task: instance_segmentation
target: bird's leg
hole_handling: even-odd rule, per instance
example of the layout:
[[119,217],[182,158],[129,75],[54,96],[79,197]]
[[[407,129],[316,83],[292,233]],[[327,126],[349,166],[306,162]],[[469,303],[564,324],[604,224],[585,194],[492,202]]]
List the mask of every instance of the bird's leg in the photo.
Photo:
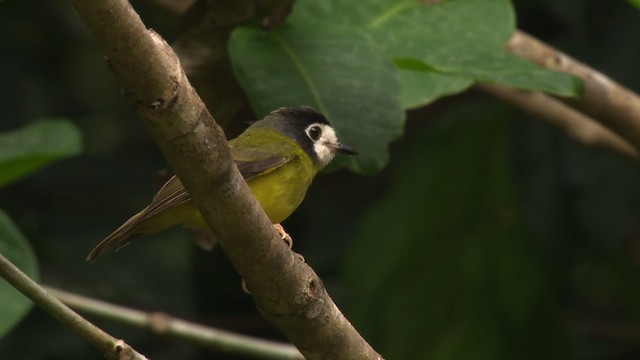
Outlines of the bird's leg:
[[274,224],[273,226],[281,237],[282,240],[285,241],[289,248],[290,249],[292,249],[293,243],[293,241],[291,237],[285,230],[281,224]]

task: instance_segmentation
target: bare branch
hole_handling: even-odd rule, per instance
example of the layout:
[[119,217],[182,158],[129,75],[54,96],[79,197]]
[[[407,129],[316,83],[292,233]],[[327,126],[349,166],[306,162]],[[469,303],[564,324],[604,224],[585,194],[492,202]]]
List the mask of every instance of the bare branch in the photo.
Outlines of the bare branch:
[[582,96],[578,98],[562,98],[561,100],[598,121],[634,146],[636,150],[640,149],[640,97],[636,94],[597,71],[521,31],[517,31],[507,44],[507,49],[517,55],[550,69],[569,73],[584,79],[584,91]]
[[43,288],[10,262],[7,258],[0,254],[0,275],[15,288],[22,293],[42,309],[83,337],[94,346],[104,353],[108,359],[119,360],[145,360],[147,358],[137,352],[123,341],[113,337],[91,323],[65,305],[55,297],[51,295]]
[[478,83],[476,88],[517,107],[558,128],[565,132],[569,137],[586,146],[605,149],[636,161],[640,160],[637,149],[624,139],[599,123],[562,102],[546,94],[516,89],[503,85],[496,84]]
[[157,34],[147,29],[126,0],[71,0],[81,18],[96,37],[107,57],[111,68],[129,100],[166,157],[170,166],[180,178],[227,255],[251,290],[256,305],[265,317],[274,323],[294,343],[307,359],[381,359],[346,319],[328,295],[319,277],[280,240],[272,225],[234,165],[223,133],[189,83],[174,52]]
[[147,329],[159,335],[167,335],[187,340],[194,343],[208,347],[215,350],[240,356],[250,356],[258,358],[280,360],[304,360],[303,356],[294,346],[238,334],[193,323],[172,317],[163,313],[152,313],[136,310],[83,296],[54,288],[46,287],[47,291],[67,305],[81,312],[121,322],[127,324]]

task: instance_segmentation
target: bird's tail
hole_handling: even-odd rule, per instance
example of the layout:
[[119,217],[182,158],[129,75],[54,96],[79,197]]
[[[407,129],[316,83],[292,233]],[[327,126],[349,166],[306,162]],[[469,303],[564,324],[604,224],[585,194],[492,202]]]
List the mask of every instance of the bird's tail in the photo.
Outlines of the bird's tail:
[[151,222],[148,216],[148,207],[147,207],[129,219],[93,248],[86,258],[86,262],[92,262],[102,255],[112,250],[116,251],[125,246],[134,240],[148,234],[160,231],[169,226],[163,226],[158,222]]

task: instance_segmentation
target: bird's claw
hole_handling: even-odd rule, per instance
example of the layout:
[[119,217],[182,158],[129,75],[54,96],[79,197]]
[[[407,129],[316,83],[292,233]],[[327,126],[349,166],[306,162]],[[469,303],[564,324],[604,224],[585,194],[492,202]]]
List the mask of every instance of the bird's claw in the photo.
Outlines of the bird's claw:
[[251,292],[248,287],[244,279],[241,279],[241,285],[243,292],[244,292],[249,295],[251,295]]
[[289,249],[292,249],[293,245],[293,241],[290,235],[286,232],[281,224],[274,224],[275,229],[281,237],[281,238],[287,245]]

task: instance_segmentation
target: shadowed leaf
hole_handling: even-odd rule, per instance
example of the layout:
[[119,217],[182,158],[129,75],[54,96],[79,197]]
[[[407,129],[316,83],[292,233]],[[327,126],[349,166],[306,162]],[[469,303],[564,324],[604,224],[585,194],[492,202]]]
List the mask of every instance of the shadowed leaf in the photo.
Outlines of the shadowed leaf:
[[[37,279],[37,264],[35,256],[29,244],[22,234],[10,218],[4,211],[0,210],[0,252],[15,265],[32,278]],[[13,328],[28,312],[33,304],[32,302],[19,292],[3,279],[0,277],[0,320],[0,338]]]
[[40,120],[19,129],[0,133],[0,186],[6,185],[27,175],[50,163],[66,157],[79,154],[82,150],[81,135],[78,129],[70,122],[66,120]]

